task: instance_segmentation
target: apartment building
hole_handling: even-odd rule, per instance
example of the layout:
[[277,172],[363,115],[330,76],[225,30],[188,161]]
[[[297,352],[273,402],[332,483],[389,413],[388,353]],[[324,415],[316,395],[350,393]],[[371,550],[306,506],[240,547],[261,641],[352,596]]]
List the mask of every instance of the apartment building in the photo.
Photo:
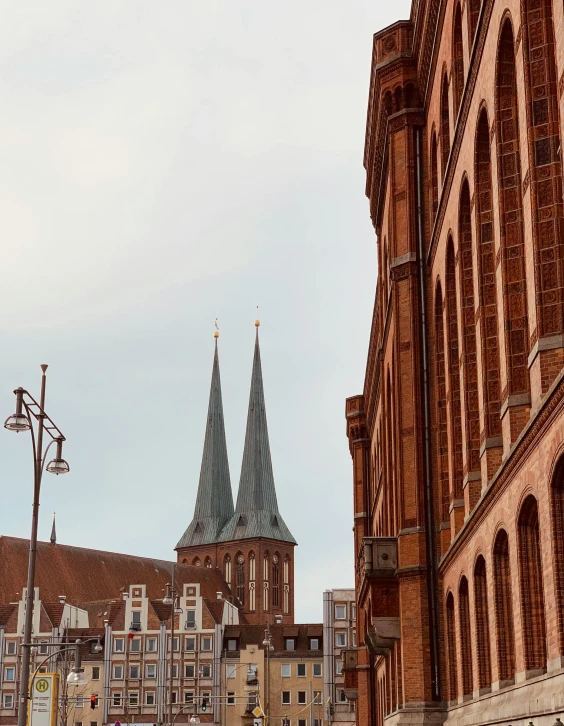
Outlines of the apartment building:
[[337,722],[345,724],[351,724],[355,722],[355,709],[354,700],[350,700],[345,687],[342,653],[344,649],[356,647],[356,612],[355,589],[335,589],[325,591],[323,595],[323,628],[324,650],[324,701],[326,708],[326,716],[329,722]]

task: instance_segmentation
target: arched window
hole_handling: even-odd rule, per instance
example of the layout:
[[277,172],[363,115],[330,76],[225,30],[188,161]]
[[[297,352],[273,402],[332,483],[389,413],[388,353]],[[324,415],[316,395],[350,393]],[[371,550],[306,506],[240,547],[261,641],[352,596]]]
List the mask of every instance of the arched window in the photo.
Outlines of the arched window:
[[231,559],[230,555],[226,555],[224,559],[224,575],[226,583],[231,587],[231,577],[232,573],[231,568]]
[[256,589],[255,585],[256,575],[256,567],[255,556],[253,552],[249,552],[249,611],[254,612],[256,608]]
[[284,559],[283,580],[284,578],[284,613],[289,613],[290,609],[289,607],[290,601],[289,602],[290,592],[290,559],[287,554]]
[[560,647],[560,653],[564,653],[564,456],[558,461],[555,471],[552,483],[552,503],[553,511],[552,515],[553,525],[553,542],[555,558],[555,569],[556,599],[558,618],[558,624]]
[[195,558],[194,559],[192,565],[195,566],[200,567],[201,565],[201,560],[197,557]]
[[[564,256],[562,252],[562,235],[563,217],[561,147],[557,72],[552,0],[524,0],[521,5],[522,9],[523,53],[527,98],[526,108],[529,125],[528,133],[531,200],[531,210],[533,222],[533,247],[535,251],[536,285],[537,339],[564,334]],[[542,393],[546,391],[562,367],[558,366],[547,366],[547,372],[542,374]]]
[[449,508],[450,504],[449,487],[448,454],[448,435],[446,397],[446,385],[444,343],[443,300],[441,286],[438,282],[435,297],[435,348],[436,390],[436,435],[438,490],[440,494],[440,517],[443,524],[449,522]]
[[245,559],[242,554],[238,554],[236,562],[236,593],[237,597],[244,607],[245,601]]
[[[452,475],[452,487],[450,507],[454,506],[463,499],[463,488],[462,437],[460,376],[459,339],[454,251],[452,239],[449,237],[447,244],[446,269],[446,283],[445,287],[446,295],[447,353],[449,379],[450,427],[450,436],[451,448],[449,458],[449,468]],[[454,528],[458,531],[463,522],[461,517]]]
[[453,55],[454,107],[454,118],[456,119],[460,107],[464,86],[464,65],[463,50],[462,27],[462,16],[460,3],[458,3],[454,14],[453,43],[452,47]]
[[[496,105],[497,151],[499,186],[500,233],[504,278],[505,351],[507,366],[508,395],[521,394],[530,390],[527,360],[529,349],[529,334],[527,308],[527,289],[523,221],[519,120],[514,43],[511,21],[507,19],[504,24],[498,49],[496,93]],[[520,431],[512,431],[512,441]]]
[[448,664],[448,692],[450,701],[456,700],[458,691],[457,682],[456,638],[455,631],[455,607],[453,594],[449,593],[447,597],[446,606],[447,634]]
[[280,572],[279,555],[275,554],[272,559],[272,604],[273,608],[280,608],[280,594],[279,590],[280,580]]
[[459,589],[459,610],[460,632],[460,646],[463,696],[473,693],[471,638],[470,621],[469,592],[468,581],[466,577],[462,577]]
[[481,490],[480,476],[480,428],[475,310],[473,251],[470,191],[466,178],[461,189],[459,213],[459,267],[461,319],[463,350],[463,373],[464,379],[462,387],[465,403],[464,437],[465,441],[466,469],[469,474],[469,512],[473,510],[479,498]]
[[431,177],[431,227],[434,223],[438,208],[438,149],[436,132],[433,130],[432,134],[430,155]]
[[446,72],[443,78],[441,89],[440,108],[440,118],[441,124],[440,128],[441,134],[441,167],[442,183],[444,186],[446,170],[450,153],[450,124],[449,103],[448,82]]
[[467,6],[468,20],[468,28],[469,48],[470,54],[471,54],[476,32],[480,9],[481,0],[468,0]]
[[269,554],[267,551],[264,556],[263,565],[263,586],[264,590],[263,599],[263,610],[268,611],[270,607],[269,597],[270,593],[270,585],[269,581],[270,575],[270,561]]
[[496,538],[494,546],[494,576],[495,596],[496,634],[499,681],[514,680],[515,668],[514,624],[512,596],[511,578],[508,535],[504,530],[500,530]]
[[492,189],[492,178],[489,125],[486,111],[483,109],[479,118],[476,142],[475,167],[477,211],[478,249],[478,266],[480,285],[480,321],[484,383],[483,387],[484,399],[485,438],[501,436],[500,403],[501,392],[499,383],[500,375],[496,275]]
[[537,501],[534,496],[530,495],[526,499],[522,506],[518,522],[520,557],[521,592],[526,670],[546,669],[547,654],[545,613],[539,526],[538,507]]
[[208,556],[207,558],[206,556],[205,562],[204,564],[206,568],[211,569],[213,565],[212,562],[211,558]]
[[486,567],[484,556],[479,556],[476,562],[474,573],[474,602],[476,623],[476,627],[479,689],[487,688],[491,686],[492,679],[491,668],[491,659],[489,625]]

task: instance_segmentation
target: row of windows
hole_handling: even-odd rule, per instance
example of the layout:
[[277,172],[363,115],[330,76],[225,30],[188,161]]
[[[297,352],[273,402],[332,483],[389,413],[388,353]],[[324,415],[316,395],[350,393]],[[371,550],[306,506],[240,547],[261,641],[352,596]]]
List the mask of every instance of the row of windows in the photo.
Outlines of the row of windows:
[[[196,678],[196,674],[201,678],[208,679],[212,677],[212,663],[202,663],[196,670],[196,664],[191,664],[185,664],[184,669],[184,677],[190,679]],[[120,664],[115,664],[112,669],[112,676],[114,680],[123,680],[125,671],[124,666]],[[139,664],[129,664],[129,679],[139,679],[141,676],[141,668]],[[150,679],[156,678],[157,664],[145,664],[145,678]],[[173,664],[173,678],[178,678],[178,664]],[[170,676],[170,665],[168,672]]]
[[[186,617],[185,626],[187,630],[196,629],[196,609],[186,609]],[[142,610],[132,610],[131,630],[140,630],[142,624],[141,620],[142,614]]]
[[[184,639],[184,651],[193,652],[197,650],[197,636],[186,636]],[[129,640],[129,652],[138,653],[142,652],[142,637],[135,637]],[[157,637],[149,637],[145,639],[145,652],[157,653],[158,641]],[[200,638],[200,650],[205,651],[211,651],[213,647],[213,637],[202,635]],[[113,637],[113,650],[117,653],[121,653],[125,652],[125,639],[120,637]],[[173,637],[173,650],[178,652],[180,643],[180,637]],[[170,636],[168,639],[168,649],[170,652]]]
[[[227,652],[235,652],[239,650],[239,643],[238,639],[232,638],[227,638]],[[313,637],[309,639],[309,650],[314,651],[321,650],[321,638]],[[284,639],[285,650],[292,651],[296,651],[296,639],[292,637]]]
[[[308,692],[298,690],[294,695],[295,700],[293,701],[298,705],[309,705]],[[292,705],[292,691],[281,691],[281,705]],[[322,696],[321,691],[313,691],[313,699],[312,703],[316,705],[322,705]]]
[[[290,559],[287,554],[283,562],[283,573],[281,578],[280,573],[280,556],[276,552],[271,558],[267,552],[263,560],[263,606],[264,610],[283,608],[284,613],[289,612]],[[256,603],[256,563],[255,554],[250,552],[248,562],[248,573],[246,569],[245,558],[241,552],[237,554],[235,560],[235,594],[242,604],[247,606],[250,611],[254,611]],[[232,563],[230,555],[226,555],[224,562],[224,576],[227,583],[232,586]],[[281,579],[283,584],[283,603],[281,603],[280,590]],[[247,599],[247,577],[248,579],[248,602]]]
[[[111,702],[111,707],[121,707],[126,703],[131,706],[137,706],[141,704],[139,691],[128,691],[126,696],[122,691],[112,691]],[[145,691],[144,695],[143,704],[151,706],[156,704],[156,691]],[[197,694],[194,690],[183,691],[183,703],[188,704],[192,704]],[[178,698],[178,692],[174,691],[171,694],[171,700],[173,704],[179,703]],[[211,698],[211,691],[201,691],[199,698]]]
[[[307,663],[296,663],[295,667],[296,677],[307,677]],[[288,677],[292,677],[292,663],[281,664],[281,676],[285,678]],[[312,663],[312,677],[322,677],[322,663]]]
[[[347,604],[335,604],[335,620],[347,620]],[[350,603],[350,617],[352,620],[356,620],[356,606],[354,603]]]

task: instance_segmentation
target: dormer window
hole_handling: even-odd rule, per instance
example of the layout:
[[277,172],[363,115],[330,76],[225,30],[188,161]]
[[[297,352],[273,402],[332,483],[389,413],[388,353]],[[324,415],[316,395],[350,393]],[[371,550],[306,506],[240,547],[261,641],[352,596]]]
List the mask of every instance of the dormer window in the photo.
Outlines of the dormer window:
[[227,651],[230,652],[234,652],[238,650],[238,643],[237,639],[231,638],[227,640]]
[[285,638],[285,650],[290,651],[294,651],[296,648],[295,638]]

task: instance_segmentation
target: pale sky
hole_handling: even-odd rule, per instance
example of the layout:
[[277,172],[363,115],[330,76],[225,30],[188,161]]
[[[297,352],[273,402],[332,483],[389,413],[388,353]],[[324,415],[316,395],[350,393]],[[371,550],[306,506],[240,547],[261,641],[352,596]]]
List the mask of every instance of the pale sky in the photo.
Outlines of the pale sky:
[[[408,15],[410,3],[351,0],[344,2],[160,1],[35,2],[3,3],[0,30],[0,232],[4,243],[0,285],[4,303],[0,308],[0,402],[5,418],[14,410],[13,388],[21,385],[39,396],[40,363],[49,363],[46,410],[67,436],[64,454],[72,469],[67,477],[44,476],[40,515],[40,539],[48,539],[55,508],[60,543],[174,560],[174,547],[192,516],[198,481],[212,365],[214,318],[219,317],[221,374],[232,485],[236,499],[243,446],[253,352],[255,305],[260,305],[262,362],[272,455],[280,511],[299,544],[296,550],[296,621],[321,622],[323,589],[354,585],[352,538],[352,469],[345,432],[344,398],[362,391],[376,276],[376,241],[364,192],[363,148],[373,32]],[[4,502],[0,515],[0,534],[29,538],[32,494],[32,460],[29,436],[0,431]]]

